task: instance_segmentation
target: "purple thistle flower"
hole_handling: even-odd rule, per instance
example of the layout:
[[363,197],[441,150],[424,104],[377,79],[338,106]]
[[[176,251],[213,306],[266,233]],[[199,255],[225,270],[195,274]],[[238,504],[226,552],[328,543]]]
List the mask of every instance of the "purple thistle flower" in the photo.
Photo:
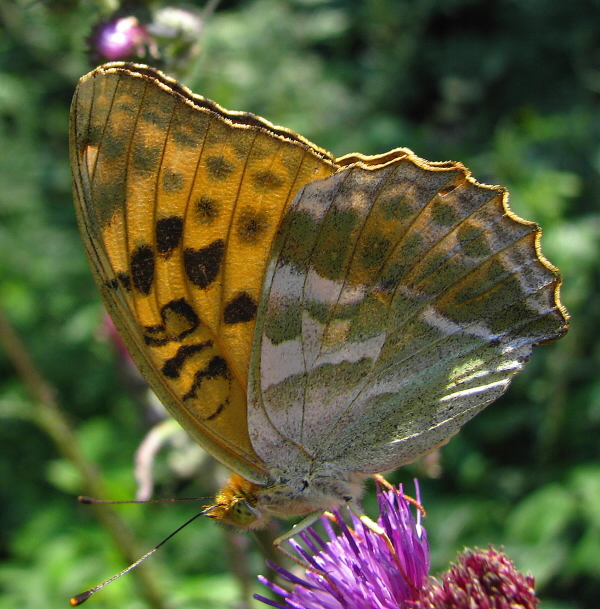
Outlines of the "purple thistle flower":
[[145,57],[146,47],[150,40],[146,29],[135,16],[115,16],[109,20],[97,25],[89,41],[95,56],[100,59],[113,61]]
[[352,515],[352,530],[344,523],[338,511],[334,513],[341,530],[338,536],[326,516],[321,519],[330,541],[325,541],[311,528],[298,534],[310,551],[305,551],[299,543],[292,539],[290,543],[307,568],[302,579],[276,565],[271,565],[281,577],[294,585],[293,590],[289,592],[262,577],[261,581],[273,591],[284,598],[283,602],[272,601],[256,594],[258,600],[278,609],[393,609],[418,607],[420,599],[425,596],[428,583],[429,553],[426,533],[420,522],[420,513],[415,521],[401,488],[384,491],[378,488],[378,501],[381,514],[378,523],[386,533],[387,539],[364,525],[356,516]]

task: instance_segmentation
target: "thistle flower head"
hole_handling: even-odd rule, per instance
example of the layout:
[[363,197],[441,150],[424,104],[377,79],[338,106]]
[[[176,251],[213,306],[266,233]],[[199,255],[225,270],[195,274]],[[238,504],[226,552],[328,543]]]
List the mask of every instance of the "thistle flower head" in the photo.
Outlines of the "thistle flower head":
[[334,514],[342,532],[337,536],[328,518],[323,517],[322,521],[329,540],[325,540],[311,528],[298,534],[310,551],[305,550],[297,541],[291,540],[292,546],[307,568],[302,579],[280,567],[272,565],[283,579],[295,585],[291,593],[263,578],[262,583],[284,598],[284,602],[275,602],[258,595],[257,599],[279,609],[300,608],[323,609],[388,609],[413,606],[424,595],[429,567],[429,551],[426,534],[419,517],[415,520],[400,488],[378,492],[380,515],[378,524],[386,534],[377,533],[352,514],[352,529],[345,525],[338,511]]

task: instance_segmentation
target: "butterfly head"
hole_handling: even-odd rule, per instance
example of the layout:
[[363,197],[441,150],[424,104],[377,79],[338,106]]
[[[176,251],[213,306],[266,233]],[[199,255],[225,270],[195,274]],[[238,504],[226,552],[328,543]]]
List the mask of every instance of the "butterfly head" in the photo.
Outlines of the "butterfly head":
[[334,509],[349,500],[359,499],[363,492],[364,481],[368,474],[345,472],[320,468],[316,468],[312,475],[305,471],[296,472],[273,470],[271,478],[266,485],[258,485],[233,472],[228,481],[215,497],[215,504],[206,509],[205,515],[218,522],[247,530],[263,529],[272,518],[303,517],[313,513]]
[[271,517],[257,507],[259,494],[263,487],[257,485],[234,473],[216,496],[214,505],[208,508],[205,515],[216,521],[242,529],[251,530],[263,528]]

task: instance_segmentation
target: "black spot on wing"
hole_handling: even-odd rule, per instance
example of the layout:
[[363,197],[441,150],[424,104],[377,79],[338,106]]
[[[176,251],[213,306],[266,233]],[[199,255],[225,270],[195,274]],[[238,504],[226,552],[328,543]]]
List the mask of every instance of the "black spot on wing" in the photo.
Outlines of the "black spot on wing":
[[161,346],[173,341],[178,342],[196,330],[200,324],[200,320],[193,307],[183,298],[175,300],[172,300],[161,308],[161,318],[163,323],[160,325],[144,326],[144,340],[147,345],[152,346]]
[[216,180],[226,180],[235,169],[235,165],[222,156],[211,156],[206,159],[206,170],[210,178]]
[[195,202],[195,211],[197,220],[202,224],[210,224],[219,216],[220,206],[219,202],[211,198],[202,196]]
[[143,338],[146,345],[154,347],[160,347],[165,345],[170,342],[166,335],[165,329],[164,325],[160,324],[156,324],[154,325],[149,325],[143,326]]
[[213,413],[205,418],[206,421],[210,421],[213,420],[219,416],[224,409],[226,404],[222,403],[221,403]]
[[127,291],[131,291],[131,279],[129,274],[124,272],[120,272],[118,273],[117,274],[117,278],[120,285]]
[[251,321],[255,319],[257,310],[257,304],[251,296],[246,292],[242,292],[230,301],[226,306],[224,312],[224,322],[227,324],[234,324]]
[[249,208],[242,211],[237,222],[237,234],[240,240],[248,244],[253,244],[260,243],[263,236],[269,225],[267,214]]
[[212,341],[205,341],[201,343],[181,346],[177,351],[176,355],[166,361],[162,369],[163,374],[169,378],[174,379],[179,377],[181,369],[184,365],[187,359],[195,355],[212,346]]
[[222,356],[214,356],[205,367],[197,371],[194,376],[194,380],[189,390],[183,397],[184,400],[192,399],[197,397],[199,389],[204,381],[220,378],[227,380],[231,380],[231,374],[226,361]]
[[225,249],[225,244],[223,240],[219,239],[207,246],[198,250],[191,248],[186,248],[183,253],[184,257],[184,266],[187,276],[193,284],[203,289],[207,288],[215,280],[218,275],[223,258]]
[[134,287],[141,293],[145,295],[149,294],[151,290],[154,278],[155,262],[155,257],[153,248],[149,245],[142,245],[135,249],[131,257],[131,277]]
[[162,218],[157,221],[156,228],[156,234],[157,250],[159,254],[168,254],[174,250],[180,243],[183,230],[183,218],[176,216],[169,216],[171,217]]
[[[161,347],[168,344],[169,340],[165,338],[161,338],[153,336],[149,336],[148,334],[144,334],[144,343],[149,346],[154,347]],[[148,332],[149,327],[145,327],[143,331]]]
[[168,336],[175,340],[181,340],[199,327],[200,321],[198,316],[193,307],[183,298],[171,301],[162,307],[161,312],[161,317]]

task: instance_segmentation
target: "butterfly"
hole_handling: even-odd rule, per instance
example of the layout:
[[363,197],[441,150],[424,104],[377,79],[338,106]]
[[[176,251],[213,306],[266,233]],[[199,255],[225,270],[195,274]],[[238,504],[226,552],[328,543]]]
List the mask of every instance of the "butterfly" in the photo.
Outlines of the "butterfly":
[[245,528],[257,528],[273,517],[311,515],[360,498],[366,477],[399,468],[443,444],[470,419],[504,392],[535,346],[563,336],[569,317],[559,298],[560,276],[540,250],[540,228],[510,212],[504,188],[478,184],[460,162],[426,162],[404,147],[376,156],[352,154],[337,158],[293,132],[248,113],[227,111],[150,67],[115,62],[102,66],[80,79],[71,109],[71,156],[77,216],[87,255],[104,301],[135,362],[167,409],[199,444],[234,473],[207,512],[209,517]]

